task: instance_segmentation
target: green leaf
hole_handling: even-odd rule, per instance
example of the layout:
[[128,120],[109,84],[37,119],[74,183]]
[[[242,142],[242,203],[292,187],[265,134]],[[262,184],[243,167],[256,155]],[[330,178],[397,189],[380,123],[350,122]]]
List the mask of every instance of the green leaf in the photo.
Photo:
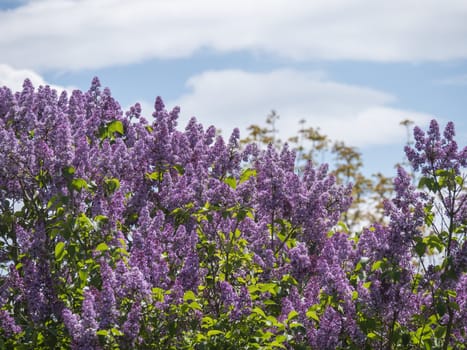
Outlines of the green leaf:
[[236,184],[236,179],[232,177],[228,177],[224,179],[224,183],[225,183],[229,186],[234,189],[236,189],[237,183]]
[[225,333],[219,330],[211,330],[207,332],[207,336],[210,337],[216,335],[223,334]]
[[182,165],[177,164],[172,167],[177,171],[177,172],[179,175],[183,175],[185,171]]
[[108,222],[108,217],[103,215],[97,215],[94,217],[94,221],[98,223],[104,223]]
[[444,244],[440,236],[436,235],[430,235],[423,240],[427,245],[431,249],[436,249],[441,253],[444,249]]
[[55,258],[57,261],[61,261],[63,258],[66,252],[65,249],[65,243],[63,242],[58,242],[55,247]]
[[281,326],[281,325],[275,317],[271,315],[269,315],[268,317],[267,315],[268,326],[278,327]]
[[146,173],[146,177],[147,179],[157,181],[161,181],[163,178],[163,172],[155,171],[151,173]]
[[63,174],[66,176],[70,176],[74,175],[76,170],[75,169],[73,166],[68,166],[63,168]]
[[161,288],[154,287],[153,289],[152,287],[152,294],[155,301],[162,302],[164,299],[164,290]]
[[451,309],[458,311],[460,311],[460,307],[458,303],[454,302],[449,302],[448,305]]
[[372,264],[371,270],[372,272],[377,270],[380,269],[383,263],[382,259],[377,261]]
[[261,338],[267,341],[274,335],[272,332],[268,331],[266,332],[264,332],[261,336]]
[[187,301],[192,300],[190,301],[196,300],[196,297],[193,291],[189,290],[185,292],[184,297],[183,296],[184,301]]
[[110,179],[106,179],[104,183],[105,183],[105,190],[108,195],[112,194],[117,190],[120,188],[120,181],[116,178],[112,178]]
[[277,293],[277,287],[278,287],[276,283],[258,283],[257,285],[260,292],[265,293],[271,293],[272,295],[276,295]]
[[114,327],[115,328],[111,328],[111,330],[110,330],[113,336],[123,336],[124,334],[123,332],[118,329]]
[[272,347],[277,347],[285,349],[287,348],[281,343],[277,341],[274,341],[269,344]]
[[419,241],[415,246],[415,250],[417,254],[421,257],[425,254],[427,245],[422,241]]
[[188,305],[190,309],[195,310],[202,310],[202,307],[198,302],[194,301],[192,302]]
[[86,270],[80,269],[78,273],[80,279],[83,284],[87,281],[88,273]]
[[266,314],[265,313],[261,308],[257,307],[256,307],[252,309],[252,312],[257,314],[263,317],[263,318],[267,318]]
[[107,244],[103,242],[99,244],[96,248],[97,251],[105,251],[109,250],[109,248]]
[[122,122],[118,120],[115,120],[99,128],[99,136],[100,140],[110,139],[112,142],[115,138],[115,133],[122,135],[124,134],[124,128]]
[[208,316],[204,316],[202,319],[202,328],[210,328],[215,322],[212,318]]
[[75,228],[80,229],[87,231],[89,231],[93,229],[94,227],[93,222],[83,213],[82,213],[76,218],[75,223]]
[[442,316],[446,313],[447,309],[446,304],[442,302],[438,302],[436,306],[436,312],[441,316]]
[[248,180],[249,178],[254,177],[257,175],[257,171],[254,169],[253,169],[250,168],[243,171],[240,177],[240,181],[239,182],[240,184]]
[[287,320],[288,321],[292,320],[292,319],[297,317],[299,315],[297,311],[293,310],[291,310],[288,315]]
[[424,187],[425,187],[432,192],[436,192],[439,188],[439,186],[437,182],[432,178],[428,177],[422,177],[419,182],[418,187],[420,189]]
[[339,221],[337,224],[337,229],[341,232],[349,234],[350,232],[350,231],[346,223],[342,221]]
[[308,310],[306,313],[306,315],[307,317],[312,319],[318,322],[320,321],[319,317],[316,312],[317,311],[312,310]]
[[71,187],[76,190],[79,191],[81,191],[83,188],[86,189],[88,188],[88,184],[87,184],[86,180],[85,180],[81,178],[76,178],[71,181]]
[[436,337],[440,339],[443,338],[445,334],[447,329],[446,326],[443,326],[439,325],[439,326],[435,328],[434,333]]
[[410,341],[410,335],[407,333],[403,333],[401,337],[402,339],[402,345],[406,347],[407,348]]
[[207,337],[200,333],[197,333],[196,336],[196,341],[197,343],[201,343],[205,341],[207,338]]
[[434,219],[434,214],[430,212],[431,213],[426,214],[425,218],[424,220],[426,225],[428,226],[432,226]]
[[428,226],[432,226],[434,218],[434,213],[432,212],[433,206],[432,204],[428,204],[430,205],[426,205],[423,210],[424,210],[425,216],[425,222]]
[[443,176],[447,177],[453,174],[452,170],[440,169],[439,169],[435,171],[436,176]]
[[116,132],[123,136],[124,132],[124,128],[122,122],[118,120],[115,120],[108,124],[107,128],[108,132],[112,134]]
[[454,290],[446,290],[447,294],[449,297],[456,298],[457,296],[457,292]]
[[303,327],[303,324],[297,322],[293,322],[289,324],[289,328],[292,329],[300,327]]
[[282,343],[286,341],[287,339],[288,338],[284,335],[278,335],[275,340],[276,341],[280,343]]
[[104,336],[104,337],[108,336],[108,331],[104,329],[100,329],[102,330],[98,330],[96,333],[96,335],[100,336]]

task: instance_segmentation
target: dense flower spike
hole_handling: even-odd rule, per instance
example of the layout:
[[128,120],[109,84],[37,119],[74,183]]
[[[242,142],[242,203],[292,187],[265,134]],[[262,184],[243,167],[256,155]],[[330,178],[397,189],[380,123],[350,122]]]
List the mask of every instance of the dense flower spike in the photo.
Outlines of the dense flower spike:
[[252,143],[241,149],[238,128],[225,141],[212,126],[206,129],[193,117],[183,130],[178,128],[179,107],[167,112],[161,97],[156,99],[152,118],[145,119],[138,103],[124,113],[109,91],[95,77],[88,92],[57,93],[49,87],[34,88],[28,79],[17,93],[0,87],[0,343],[11,349],[20,343],[35,349],[62,348],[84,349],[137,348],[315,348],[319,349],[436,347],[461,349],[466,340],[466,238],[467,195],[465,187],[467,148],[460,150],[454,139],[454,126],[449,122],[443,134],[434,120],[426,134],[416,127],[414,148],[405,149],[415,171],[423,172],[418,190],[412,176],[401,168],[394,182],[396,196],[385,204],[388,225],[374,225],[354,234],[338,221],[351,205],[351,188],[338,185],[325,164],[317,168],[310,164],[297,173],[295,167],[295,153],[286,145],[280,150],[271,145],[264,151]]
[[437,170],[453,170],[458,174],[461,168],[467,166],[467,146],[460,151],[456,142],[454,139],[455,133],[453,122],[448,122],[442,135],[441,135],[437,121],[432,119],[429,130],[426,135],[418,126],[414,130],[415,144],[414,148],[407,146],[406,151],[407,156],[415,171],[420,169],[425,175]]

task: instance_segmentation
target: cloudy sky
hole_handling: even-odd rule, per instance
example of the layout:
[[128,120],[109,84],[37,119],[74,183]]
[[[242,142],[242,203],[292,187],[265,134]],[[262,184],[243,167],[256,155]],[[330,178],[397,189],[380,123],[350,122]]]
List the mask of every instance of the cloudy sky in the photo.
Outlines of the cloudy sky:
[[233,127],[239,126],[241,130],[252,124],[262,124],[272,108],[280,115],[277,126],[283,139],[296,134],[301,119],[306,119],[307,126],[318,127],[333,140],[340,140],[357,147],[363,154],[367,173],[383,170],[388,176],[393,174],[393,164],[402,160],[402,148],[407,139],[406,131],[399,123],[407,118],[424,127],[434,117],[444,124],[450,120],[455,122],[460,143],[467,144],[467,0],[432,1],[324,0],[241,0],[231,1],[207,0],[0,0],[0,85],[6,85],[15,90],[20,89],[24,78],[29,77],[35,85],[49,84],[59,89],[87,89],[93,76],[98,76],[104,86],[109,86],[124,109],[138,101],[142,104],[144,114],[150,117],[155,96],[161,96],[169,109],[178,104],[182,110],[181,126],[193,115],[206,125],[214,124],[228,134]]

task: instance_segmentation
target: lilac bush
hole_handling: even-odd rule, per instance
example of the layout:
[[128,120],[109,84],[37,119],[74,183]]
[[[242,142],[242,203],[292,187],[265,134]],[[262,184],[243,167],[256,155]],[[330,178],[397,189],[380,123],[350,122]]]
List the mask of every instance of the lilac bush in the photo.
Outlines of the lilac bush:
[[394,184],[395,197],[385,205],[388,225],[375,224],[359,232],[351,232],[339,221],[351,206],[351,188],[338,185],[325,164],[316,168],[311,163],[298,174],[295,170],[295,152],[287,147],[260,149],[254,144],[240,146],[238,129],[225,141],[212,126],[206,129],[193,118],[183,130],[178,127],[178,107],[168,112],[160,98],[156,99],[151,123],[142,116],[139,103],[124,113],[107,88],[103,89],[95,77],[88,92],[75,91],[69,96],[46,87],[35,89],[27,79],[22,91],[14,93],[5,87],[0,89],[0,338],[1,348],[82,349],[154,348],[237,349],[279,348],[326,349],[466,348],[467,197],[465,183],[467,148],[460,150],[454,140],[454,125],[448,124],[443,135],[434,120],[427,134],[416,127],[414,148],[405,149],[414,171],[421,171],[418,189],[408,172],[400,168]]

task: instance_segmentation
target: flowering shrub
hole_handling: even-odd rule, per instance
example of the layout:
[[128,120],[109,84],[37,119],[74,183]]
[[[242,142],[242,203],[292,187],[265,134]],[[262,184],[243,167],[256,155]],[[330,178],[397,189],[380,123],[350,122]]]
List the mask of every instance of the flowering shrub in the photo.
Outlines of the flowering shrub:
[[399,348],[464,349],[467,337],[467,197],[465,179],[467,148],[459,150],[454,140],[454,125],[448,124],[442,136],[434,120],[427,134],[415,128],[415,147],[405,149],[414,170],[423,173],[417,189],[409,175],[401,168],[395,181],[396,198],[386,203],[387,225],[376,225],[352,234],[338,221],[351,205],[351,189],[337,184],[324,165],[316,168],[309,164],[299,175],[294,171],[295,153],[286,146],[278,151],[272,146],[262,151],[252,144],[240,149],[238,129],[226,141],[211,127],[206,130],[192,118],[183,131],[177,129],[178,107],[168,113],[159,97],[155,103],[154,121],[150,123],[142,117],[139,103],[123,114],[119,105],[95,78],[88,92],[74,91],[70,97],[43,86],[37,90],[26,80],[22,91],[14,94],[7,88],[0,89],[0,348],[15,349],[137,349],[272,349],[277,348],[316,349],[394,349]]

